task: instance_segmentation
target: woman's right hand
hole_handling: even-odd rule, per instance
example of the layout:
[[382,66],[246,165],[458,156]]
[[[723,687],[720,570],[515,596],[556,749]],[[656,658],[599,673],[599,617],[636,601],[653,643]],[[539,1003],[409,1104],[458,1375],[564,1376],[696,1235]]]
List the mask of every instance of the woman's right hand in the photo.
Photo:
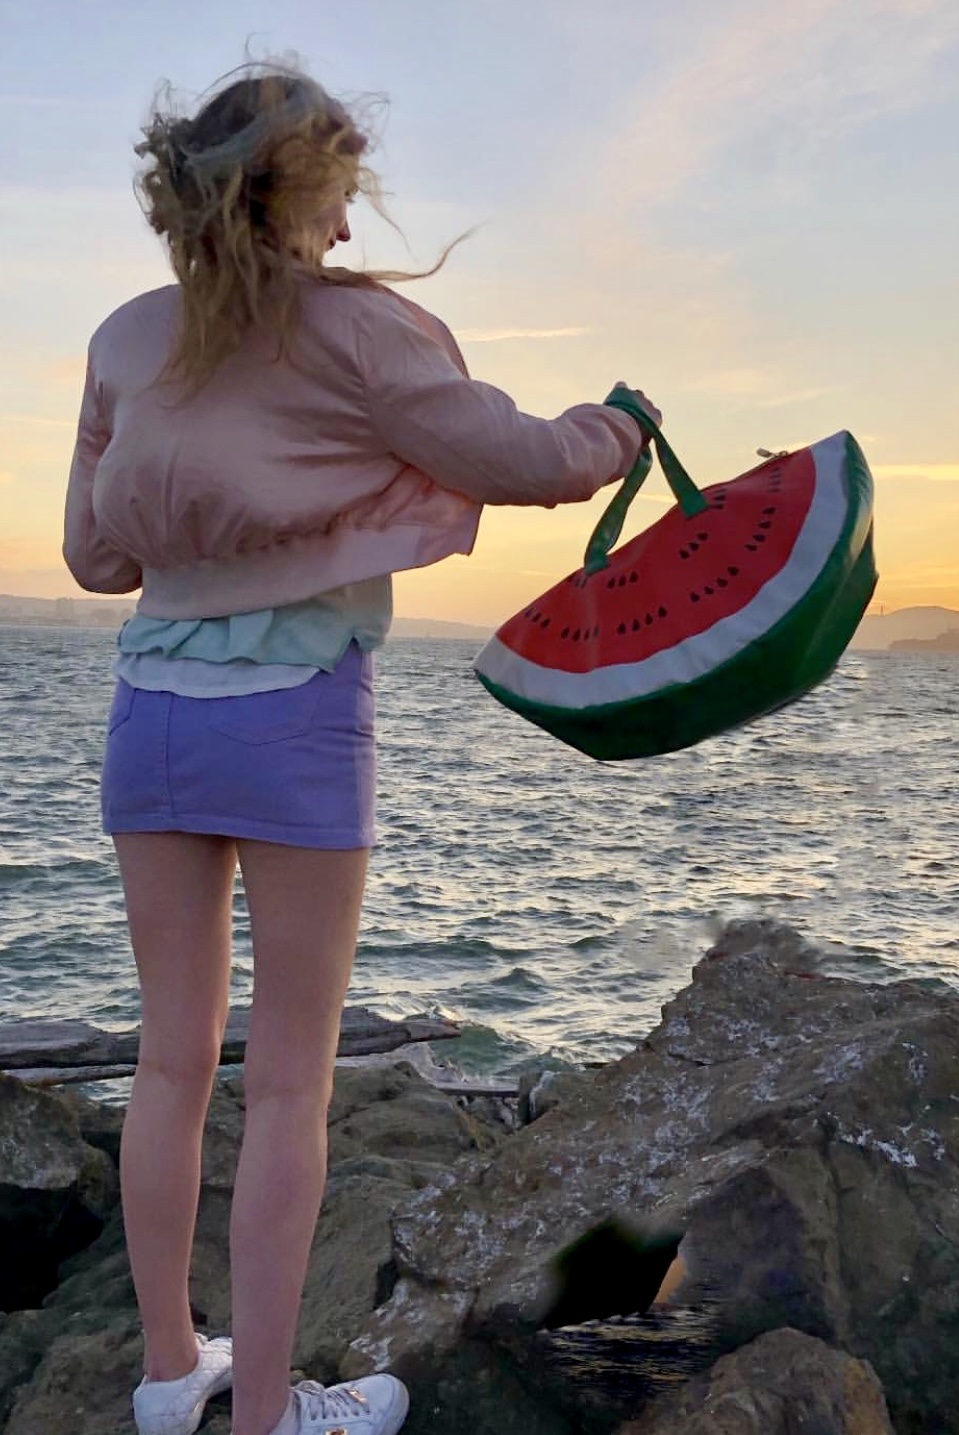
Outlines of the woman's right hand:
[[[615,387],[627,389],[654,421],[659,428],[662,424],[662,413],[641,390],[633,389],[623,380],[617,380]],[[648,442],[652,436],[641,426],[645,439]]]

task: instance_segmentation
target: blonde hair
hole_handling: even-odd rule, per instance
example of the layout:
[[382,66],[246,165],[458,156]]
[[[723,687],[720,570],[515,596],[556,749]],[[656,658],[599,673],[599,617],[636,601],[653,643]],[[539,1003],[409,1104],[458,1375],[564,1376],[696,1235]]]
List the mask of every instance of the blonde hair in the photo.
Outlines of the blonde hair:
[[356,270],[324,265],[323,256],[307,243],[297,250],[296,243],[322,211],[359,191],[388,222],[378,178],[363,160],[373,139],[347,107],[296,66],[262,63],[244,66],[189,119],[156,106],[135,153],[148,162],[137,178],[137,192],[149,224],[165,241],[182,293],[182,322],[178,338],[161,376],[197,392],[254,325],[274,332],[281,353],[290,351],[297,321],[297,272],[305,265],[321,282],[343,285],[365,285],[423,277],[438,271],[453,246],[447,246],[432,269],[418,272]]

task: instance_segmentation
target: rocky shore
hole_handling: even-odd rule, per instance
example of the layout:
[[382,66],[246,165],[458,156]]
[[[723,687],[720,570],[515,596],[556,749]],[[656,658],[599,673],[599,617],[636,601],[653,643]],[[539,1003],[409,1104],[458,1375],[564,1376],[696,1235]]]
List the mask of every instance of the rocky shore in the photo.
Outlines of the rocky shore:
[[[407,1064],[339,1070],[331,1120],[331,1177],[312,1256],[295,1359],[303,1373],[328,1382],[388,1367],[408,1381],[413,1399],[408,1435],[784,1435],[959,1435],[959,992],[931,980],[869,986],[823,975],[816,952],[791,929],[764,922],[731,923],[636,1051],[602,1069],[530,1079],[517,1102],[440,1093]],[[116,1163],[121,1112],[71,1093],[54,1094],[0,1075],[0,1312],[0,1429],[8,1435],[130,1435],[130,1392],[139,1377],[141,1343],[119,1213]],[[193,1281],[197,1327],[214,1333],[228,1328],[227,1214],[243,1117],[242,1082],[229,1079],[218,1086],[209,1116]],[[229,1435],[229,1401],[224,1396],[208,1407],[204,1435]],[[668,1288],[652,1301],[677,1250]]]

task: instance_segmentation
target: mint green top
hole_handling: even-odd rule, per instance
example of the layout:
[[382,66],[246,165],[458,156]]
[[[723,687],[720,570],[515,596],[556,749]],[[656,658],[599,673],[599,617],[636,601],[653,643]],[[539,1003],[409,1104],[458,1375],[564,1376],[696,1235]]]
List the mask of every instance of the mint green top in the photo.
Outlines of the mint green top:
[[122,628],[118,638],[119,655],[114,671],[131,685],[172,690],[188,696],[218,696],[287,687],[303,682],[318,671],[333,671],[352,641],[367,652],[384,644],[392,616],[392,588],[390,575],[344,586],[300,603],[218,618],[167,621],[136,614]]

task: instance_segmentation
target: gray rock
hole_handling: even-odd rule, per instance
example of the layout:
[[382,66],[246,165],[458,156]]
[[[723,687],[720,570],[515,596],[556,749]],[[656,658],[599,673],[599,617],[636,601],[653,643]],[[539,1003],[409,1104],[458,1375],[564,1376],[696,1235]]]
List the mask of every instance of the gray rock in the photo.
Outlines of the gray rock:
[[[556,1254],[608,1218],[678,1226],[689,1275],[674,1300],[691,1311],[709,1309],[713,1333],[701,1343],[704,1361],[788,1324],[870,1361],[882,1379],[899,1432],[959,1432],[959,1181],[959,994],[940,984],[912,982],[870,987],[819,975],[814,953],[794,932],[765,922],[727,928],[722,943],[697,966],[692,984],[664,1009],[662,1024],[636,1052],[599,1072],[563,1078],[560,1100],[477,1167],[461,1169],[452,1185],[415,1192],[397,1211],[393,1224],[397,1287],[352,1344],[341,1370],[352,1377],[377,1368],[420,1371],[432,1350],[451,1353],[479,1340],[500,1351],[523,1351],[555,1298]],[[564,1376],[562,1403],[593,1418],[596,1407]],[[611,1273],[596,1270],[594,1317],[626,1313],[603,1309]],[[624,1415],[633,1394],[625,1387],[616,1394]],[[443,1411],[449,1425],[465,1413]]]
[[116,1171],[107,1155],[84,1142],[75,1111],[56,1096],[0,1074],[0,1311],[36,1305],[56,1283],[58,1265],[93,1239],[120,1196]]
[[[632,1055],[599,1071],[559,1074],[523,1092],[525,1126],[516,1133],[497,1101],[465,1101],[438,1093],[407,1064],[338,1070],[330,1121],[331,1177],[311,1256],[295,1360],[305,1373],[328,1382],[389,1365],[410,1381],[414,1404],[403,1435],[433,1435],[437,1428],[478,1435],[591,1435],[640,1416],[642,1435],[757,1434],[889,1435],[874,1375],[850,1356],[869,1361],[883,1381],[898,1435],[959,1435],[959,1182],[959,995],[940,985],[919,982],[867,987],[821,975],[814,951],[789,929],[756,922],[732,925],[664,1014],[662,1024]],[[11,1435],[112,1435],[130,1430],[129,1399],[140,1370],[141,1338],[114,1185],[119,1119],[89,1110],[80,1098],[0,1092],[0,1131],[18,1140],[17,1169],[41,1199],[31,1218],[41,1244],[62,1230],[63,1208],[85,1211],[96,1240],[60,1264],[60,1282],[41,1308],[0,1317],[0,1427]],[[208,1121],[191,1293],[198,1329],[228,1328],[228,1211],[243,1120],[242,1079],[219,1083]],[[643,1311],[653,1281],[643,1252],[679,1229],[687,1274],[666,1305]],[[556,1257],[603,1223],[632,1247],[628,1261],[614,1239],[587,1248],[595,1259],[560,1265]],[[228,1399],[208,1413],[202,1435],[229,1435]],[[550,1309],[576,1309],[580,1325],[540,1330]],[[705,1426],[719,1396],[746,1423]],[[663,1401],[683,1380],[683,1406]],[[16,1228],[25,1199],[6,1208]]]
[[681,1392],[658,1403],[639,1420],[623,1426],[618,1435],[796,1435],[894,1435],[881,1386],[872,1367],[795,1330],[785,1329],[764,1335],[718,1362],[707,1374],[688,1383]]
[[[116,1203],[116,1168],[122,1113],[77,1095],[38,1092],[10,1080],[6,1094],[9,1128],[17,1132],[16,1158],[4,1171],[31,1185],[16,1187],[17,1201],[8,1196],[8,1221],[44,1187],[57,1194],[46,1222],[33,1212],[36,1250],[47,1250],[65,1205],[82,1203],[92,1220],[86,1248],[60,1263],[58,1284],[41,1308],[0,1317],[0,1428],[13,1435],[109,1435],[130,1429],[130,1396],[141,1370],[142,1342],[120,1211]],[[506,1134],[496,1110],[480,1120],[434,1089],[407,1064],[338,1070],[331,1116],[330,1180],[308,1270],[295,1362],[312,1377],[331,1381],[353,1335],[394,1287],[391,1217],[394,1207],[413,1192],[450,1179],[450,1169],[458,1160],[491,1150]],[[201,1196],[191,1275],[191,1300],[197,1327],[212,1334],[229,1328],[229,1212],[244,1115],[243,1080],[233,1077],[217,1085],[210,1107],[204,1141]],[[203,1430],[229,1432],[228,1406],[211,1412]]]
[[80,1334],[72,1332],[56,1336],[47,1347],[29,1383],[18,1391],[5,1427],[5,1435],[70,1435],[129,1435],[132,1427],[131,1393],[141,1374],[142,1345],[136,1320],[115,1320],[101,1323],[100,1329]]

